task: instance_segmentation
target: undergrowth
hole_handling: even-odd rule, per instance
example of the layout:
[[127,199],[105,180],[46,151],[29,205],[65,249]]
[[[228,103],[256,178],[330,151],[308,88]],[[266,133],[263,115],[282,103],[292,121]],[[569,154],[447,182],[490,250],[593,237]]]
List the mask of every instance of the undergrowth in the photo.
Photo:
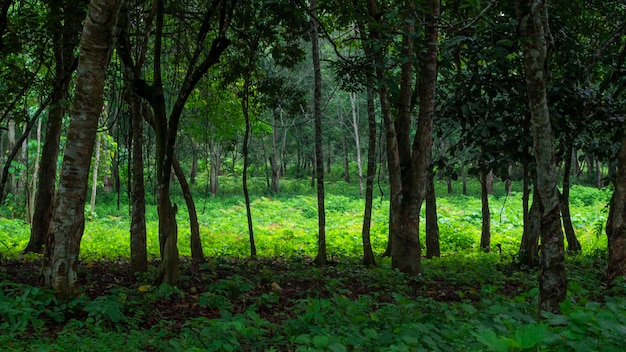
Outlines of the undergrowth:
[[[207,260],[196,270],[191,270],[188,259],[188,217],[181,206],[178,214],[182,260],[180,287],[153,286],[158,254],[156,209],[149,205],[148,218],[149,251],[153,262],[148,273],[138,274],[128,273],[128,208],[118,208],[114,197],[105,194],[87,223],[81,249],[81,290],[71,301],[58,300],[52,292],[37,286],[41,259],[36,256],[19,257],[28,239],[28,225],[19,220],[0,218],[0,345],[4,350],[165,351],[622,351],[626,349],[626,283],[621,281],[607,287],[605,280],[606,240],[601,227],[605,222],[609,192],[576,186],[572,190],[572,218],[584,253],[568,256],[568,298],[562,305],[561,314],[540,316],[537,310],[538,270],[520,265],[515,255],[521,235],[521,193],[491,196],[492,243],[501,245],[502,252],[483,253],[477,250],[480,237],[480,198],[439,193],[438,208],[443,257],[423,261],[424,274],[413,278],[390,269],[389,259],[380,257],[386,247],[388,202],[383,196],[374,201],[372,239],[379,266],[370,269],[360,265],[361,245],[360,232],[363,202],[356,191],[327,194],[327,237],[333,265],[320,269],[310,264],[316,248],[317,218],[315,193],[268,195],[254,197],[252,207],[259,259],[248,259],[246,218],[242,198],[233,194],[197,201],[203,244]],[[284,189],[305,189],[304,184],[289,183]]]

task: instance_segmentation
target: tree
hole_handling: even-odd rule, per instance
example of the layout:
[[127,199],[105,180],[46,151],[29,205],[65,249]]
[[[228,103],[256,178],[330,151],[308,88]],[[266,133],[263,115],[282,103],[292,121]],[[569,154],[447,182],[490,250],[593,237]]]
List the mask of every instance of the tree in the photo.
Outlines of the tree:
[[420,58],[420,73],[416,83],[415,90],[419,99],[419,113],[415,135],[412,144],[410,140],[413,90],[414,62],[417,58],[414,46],[415,25],[417,18],[413,17],[417,9],[412,2],[407,2],[399,15],[401,36],[400,55],[402,59],[400,63],[400,81],[396,101],[397,115],[392,119],[390,100],[384,64],[384,54],[381,50],[384,44],[382,29],[387,25],[377,21],[388,16],[382,16],[379,5],[374,1],[368,1],[368,11],[373,22],[369,28],[371,35],[380,49],[375,58],[383,118],[385,122],[390,186],[390,234],[392,267],[409,274],[414,275],[421,273],[421,251],[419,235],[420,211],[425,195],[427,173],[431,168],[432,136],[432,124],[435,107],[435,91],[437,79],[438,27],[440,4],[438,0],[430,0],[425,2],[420,10],[423,14],[424,36]]
[[312,58],[314,76],[313,118],[315,126],[314,130],[315,150],[315,172],[317,183],[318,229],[318,250],[317,255],[314,261],[316,265],[322,266],[327,264],[326,242],[326,224],[324,202],[324,162],[323,151],[322,128],[322,117],[321,104],[322,82],[319,52],[318,25],[316,16],[317,4],[317,0],[310,0],[310,28]]
[[551,37],[548,21],[547,0],[517,0],[520,34],[523,41],[523,49],[525,73],[530,112],[534,151],[537,171],[536,182],[539,209],[541,216],[541,268],[539,290],[539,306],[541,310],[556,313],[560,311],[559,303],[566,299],[567,283],[564,254],[564,242],[560,214],[560,205],[556,181],[556,165],[552,131],[546,93],[547,72],[545,70],[545,63],[548,58],[548,54]]
[[[178,232],[176,218],[177,206],[170,201],[170,181],[174,157],[174,151],[180,123],[187,100],[200,80],[212,66],[218,63],[222,54],[230,44],[230,40],[225,37],[230,22],[226,20],[232,15],[234,4],[229,0],[214,0],[208,5],[194,39],[195,44],[189,54],[185,74],[169,113],[164,94],[164,73],[162,69],[163,61],[164,24],[165,8],[162,0],[156,0],[153,4],[155,16],[155,29],[153,67],[153,82],[149,85],[146,80],[139,77],[140,71],[128,53],[120,57],[128,67],[132,67],[133,78],[139,95],[148,101],[153,111],[156,142],[157,205],[159,220],[159,241],[162,260],[156,281],[176,285],[179,279],[179,255],[177,246]],[[214,20],[218,25],[215,31],[216,37],[206,52],[205,43]]]
[[80,43],[80,51],[77,72],[77,81],[62,168],[54,215],[47,238],[43,275],[46,284],[54,289],[60,297],[72,294],[76,288],[78,255],[84,228],[84,209],[90,165],[98,124],[103,104],[103,94],[106,70],[112,52],[114,27],[120,4],[120,0],[92,0],[89,9]]

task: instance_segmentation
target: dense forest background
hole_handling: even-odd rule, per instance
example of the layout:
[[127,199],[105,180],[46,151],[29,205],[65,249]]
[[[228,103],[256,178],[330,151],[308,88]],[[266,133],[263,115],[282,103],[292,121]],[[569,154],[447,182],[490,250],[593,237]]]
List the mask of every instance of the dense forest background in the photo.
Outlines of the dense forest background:
[[[2,0],[0,4],[0,148],[2,217],[27,223],[29,240],[17,260],[41,266],[41,284],[53,290],[57,298],[74,296],[81,287],[81,244],[87,223],[119,218],[129,233],[123,266],[131,273],[153,272],[152,283],[180,287],[186,273],[213,267],[213,255],[234,254],[216,249],[206,222],[227,222],[229,217],[247,225],[235,239],[250,258],[291,256],[293,247],[259,243],[254,231],[281,233],[281,241],[300,240],[295,219],[290,230],[279,221],[299,211],[317,223],[306,226],[306,254],[316,251],[309,261],[319,268],[336,266],[340,255],[357,255],[367,269],[383,264],[415,281],[424,275],[423,260],[468,250],[499,256],[538,273],[537,308],[545,314],[560,314],[568,294],[567,256],[592,252],[575,228],[585,220],[595,238],[593,255],[600,255],[603,285],[617,287],[626,273],[626,143],[623,95],[626,51],[626,7],[622,2],[538,0],[309,1],[157,1],[119,0],[66,1]],[[479,242],[467,245],[465,236],[451,234],[471,231],[437,212],[448,211],[445,196],[480,196],[480,216],[462,221],[480,223]],[[504,211],[519,214],[514,240],[501,237]],[[264,203],[287,195],[300,200],[280,210]],[[330,237],[347,231],[357,242],[339,244]],[[235,212],[219,200],[235,196],[242,202]],[[204,213],[211,201],[223,211],[208,220]],[[596,243],[605,231],[608,244],[598,253]],[[596,213],[580,214],[580,205],[593,206]],[[338,223],[348,218],[355,224],[337,231]],[[5,242],[9,257],[17,253]],[[159,245],[150,241],[152,231]]]

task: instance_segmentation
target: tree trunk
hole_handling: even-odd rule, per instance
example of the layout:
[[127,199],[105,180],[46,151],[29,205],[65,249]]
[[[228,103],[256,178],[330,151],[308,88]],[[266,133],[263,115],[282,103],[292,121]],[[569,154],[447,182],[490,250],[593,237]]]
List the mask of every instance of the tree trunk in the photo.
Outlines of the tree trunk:
[[68,5],[63,1],[50,1],[50,21],[61,28],[54,32],[53,39],[55,66],[54,88],[46,126],[45,140],[42,151],[40,173],[29,242],[24,251],[25,253],[32,252],[41,253],[45,242],[53,211],[58,156],[63,117],[65,113],[65,103],[68,93],[71,74],[74,70],[74,58],[73,53],[77,45],[81,28],[81,22],[85,17],[84,6],[74,4]]
[[96,136],[94,161],[92,169],[92,180],[91,193],[90,210],[92,213],[95,212],[95,207],[97,188],[98,172],[100,160],[101,138],[101,134]]
[[357,157],[357,164],[359,180],[359,185],[360,195],[363,195],[363,178],[362,159],[360,142],[360,138],[358,118],[358,112],[356,106],[356,93],[350,93],[350,99],[352,111],[352,123],[354,131]]
[[272,141],[272,153],[270,156],[271,180],[271,191],[276,194],[280,194],[280,183],[281,169],[281,165],[278,146],[278,131],[277,120],[275,115],[273,112]]
[[436,193],[435,195],[434,178],[431,171],[428,178],[428,183],[426,191],[426,258],[441,257],[440,249],[439,234],[439,230],[437,216]]
[[147,252],[146,206],[145,199],[144,172],[143,154],[142,150],[143,146],[143,110],[141,104],[140,99],[135,92],[134,85],[130,79],[125,75],[129,89],[127,89],[131,112],[132,148],[132,170],[131,203],[130,246],[131,257],[130,258],[130,266],[131,272],[146,272],[148,267]]
[[468,195],[467,188],[467,176],[466,171],[465,160],[462,160],[461,163],[461,167],[462,187],[462,194],[464,195]]
[[[371,241],[371,223],[373,199],[374,178],[376,174],[377,148],[377,128],[375,98],[375,91],[373,87],[369,85],[366,88],[366,100],[368,124],[368,152],[365,196],[364,217],[362,231],[363,253],[363,264],[366,266],[375,266],[376,262],[373,251]],[[370,43],[363,43],[363,50],[366,57],[373,58],[375,54]],[[367,32],[364,24],[360,19],[357,23],[357,28],[362,38],[366,38]],[[369,76],[374,75],[374,62],[370,61],[371,66],[368,72]]]
[[316,167],[318,210],[318,252],[314,262],[317,266],[322,266],[327,264],[326,242],[326,233],[325,229],[326,225],[324,200],[325,196],[324,187],[324,163],[323,152],[321,98],[322,81],[320,64],[317,21],[316,16],[317,0],[310,0],[311,17],[310,22],[310,30],[312,50],[312,56],[314,75],[314,89],[313,112],[313,117],[315,125],[315,157]]
[[608,240],[608,254],[607,281],[610,285],[616,279],[626,277],[626,121],[624,121],[622,143],[618,155],[618,160],[614,184],[614,192],[611,199],[609,213],[606,226],[606,232]]
[[256,257],[256,249],[254,237],[253,224],[251,212],[250,198],[248,189],[247,178],[249,158],[249,148],[251,127],[251,123],[249,115],[249,94],[250,76],[249,72],[250,68],[248,68],[244,81],[243,94],[241,101],[243,114],[245,119],[245,130],[243,144],[243,173],[242,178],[243,190],[246,208],[247,221],[249,237],[250,251],[251,257]]
[[[16,149],[16,123],[14,119],[9,119],[8,124],[8,138],[9,150],[13,150]],[[18,194],[17,183],[19,176],[17,173],[10,173],[10,177],[9,188],[6,193]],[[6,163],[10,165],[12,162],[11,158]]]
[[81,240],[84,228],[84,209],[91,158],[95,141],[97,127],[103,104],[103,94],[106,71],[112,50],[113,29],[118,11],[119,0],[92,0],[81,39],[77,81],[73,103],[70,126],[68,132],[56,205],[56,210],[50,226],[44,260],[43,276],[46,284],[54,289],[59,296],[67,296],[75,292],[77,280],[77,263]]
[[599,190],[600,189],[603,187],[602,172],[602,165],[598,157],[595,158],[596,172],[596,186]]
[[[540,264],[539,255],[539,240],[541,232],[540,224],[541,216],[539,209],[537,192],[535,187],[533,198],[533,201],[529,211],[527,213],[524,223],[524,229],[519,253],[520,263],[532,267],[538,266]],[[528,204],[527,195],[525,206],[527,210]]]
[[[20,150],[21,154],[19,160],[19,162],[23,167],[22,171],[19,173],[18,182],[18,189],[20,193],[24,195],[24,202],[26,206],[28,202],[28,194],[27,190],[29,169],[28,160],[28,142],[30,138],[30,129],[27,129],[27,124],[23,124],[23,129],[22,133],[27,137],[22,140]],[[26,115],[24,120],[28,120],[28,115]]]
[[210,165],[209,180],[211,197],[215,197],[217,194],[219,186],[219,172],[221,160],[221,152],[219,143],[212,139],[210,143]]
[[348,183],[350,182],[349,161],[348,151],[346,137],[345,139],[345,134],[342,134],[341,141],[342,145],[343,157],[344,179],[345,182]]
[[487,194],[492,195],[493,195],[493,180],[494,176],[493,174],[493,170],[490,170],[486,176],[485,179],[485,186],[487,190]]
[[190,246],[192,257],[192,264],[195,268],[205,260],[200,235],[197,213],[191,190],[187,181],[186,181],[184,173],[176,157],[173,160],[173,165],[174,171],[181,187],[188,211],[190,222]]
[[[414,4],[407,2],[401,30],[403,31],[401,56],[405,59],[401,65],[400,82],[400,89],[397,104],[397,114],[394,123],[396,140],[394,141],[397,157],[389,158],[390,167],[389,172],[391,178],[393,173],[398,173],[400,195],[394,202],[398,210],[393,222],[392,257],[392,268],[397,269],[401,272],[413,275],[421,274],[421,249],[419,235],[420,212],[423,196],[420,191],[416,154],[412,149],[410,137],[412,94],[415,56],[414,45],[415,24],[416,20],[413,16]],[[426,120],[421,118],[424,112],[420,106],[420,116],[418,120],[418,129],[415,136],[416,143],[424,137],[424,131],[419,126]],[[426,154],[425,149],[412,145],[421,153]],[[393,145],[388,151],[394,149]]]
[[492,170],[488,168],[487,162],[483,161],[481,163],[481,188],[482,220],[481,237],[480,248],[486,252],[490,252],[491,237],[490,228],[491,230],[490,222],[491,220],[489,204],[489,175],[492,174]]
[[566,299],[567,285],[564,252],[564,242],[560,216],[560,205],[557,188],[555,153],[553,143],[553,137],[547,102],[545,65],[551,37],[548,25],[548,12],[545,0],[517,0],[520,34],[524,38],[523,49],[526,82],[531,116],[531,125],[535,158],[537,171],[537,193],[541,216],[541,270],[539,282],[539,309],[555,313],[560,311],[559,303]]
[[576,236],[571,219],[569,202],[570,186],[571,163],[573,151],[573,149],[570,142],[566,148],[566,154],[564,158],[563,177],[562,186],[563,190],[560,196],[560,204],[563,223],[565,234],[568,244],[568,251],[575,252],[579,252],[582,250],[581,245]]
[[198,172],[198,146],[195,142],[191,141],[192,149],[192,163],[189,177],[191,186],[196,184],[196,179]]
[[35,209],[35,201],[37,184],[37,180],[39,172],[40,166],[39,160],[41,149],[41,141],[42,119],[39,119],[37,125],[36,140],[37,144],[36,151],[34,158],[34,163],[33,170],[30,182],[29,190],[28,207],[28,223],[32,226]]

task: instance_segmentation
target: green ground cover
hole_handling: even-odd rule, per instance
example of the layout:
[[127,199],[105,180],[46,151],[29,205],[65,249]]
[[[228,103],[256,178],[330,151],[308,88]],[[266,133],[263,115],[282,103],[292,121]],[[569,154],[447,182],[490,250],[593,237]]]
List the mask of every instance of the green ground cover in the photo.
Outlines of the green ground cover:
[[[317,223],[314,193],[305,182],[286,181],[281,196],[255,196],[252,207],[259,259],[249,259],[244,204],[235,189],[211,200],[197,197],[202,239],[208,260],[198,271],[192,271],[184,258],[180,287],[151,286],[156,262],[148,273],[136,275],[127,272],[128,242],[127,206],[118,209],[113,195],[104,195],[87,223],[82,249],[81,290],[71,301],[58,301],[50,291],[37,287],[39,257],[18,258],[28,238],[28,226],[21,221],[0,218],[0,344],[5,350],[164,351],[229,351],[252,350],[299,351],[619,351],[626,350],[626,284],[618,281],[608,288],[604,279],[606,240],[602,227],[606,219],[609,191],[577,186],[572,189],[572,213],[575,229],[584,249],[582,254],[568,257],[569,294],[560,314],[539,319],[536,307],[538,271],[517,264],[515,254],[521,235],[521,193],[505,196],[497,191],[491,198],[493,244],[502,244],[503,254],[478,252],[481,216],[475,183],[467,196],[444,194],[444,184],[438,185],[438,205],[443,257],[424,261],[424,275],[414,279],[390,270],[388,258],[378,258],[381,266],[369,269],[359,265],[362,202],[354,186],[335,182],[328,187],[327,203],[328,245],[335,265],[319,269],[309,264],[315,252]],[[380,197],[375,200],[372,234],[375,252],[380,255],[386,246],[388,202]],[[155,208],[149,207],[149,250],[155,261],[158,251]],[[179,208],[180,252],[189,256],[187,218],[183,206]]]

